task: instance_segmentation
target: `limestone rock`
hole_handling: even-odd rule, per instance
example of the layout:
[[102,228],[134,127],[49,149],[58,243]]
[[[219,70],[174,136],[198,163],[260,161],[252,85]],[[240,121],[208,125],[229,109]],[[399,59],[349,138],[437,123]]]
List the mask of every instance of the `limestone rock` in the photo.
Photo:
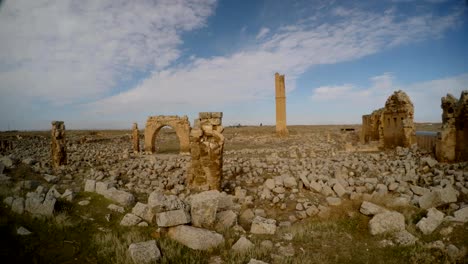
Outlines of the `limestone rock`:
[[120,204],[124,206],[130,206],[134,204],[135,200],[134,195],[126,191],[118,190],[114,187],[113,187],[104,192],[104,197]]
[[258,216],[256,216],[253,220],[250,232],[253,234],[275,234],[276,230],[276,220],[272,219],[269,219]]
[[287,176],[283,178],[283,183],[286,188],[297,188],[297,182],[295,178],[291,176]]
[[134,263],[142,264],[151,263],[156,263],[161,257],[161,253],[157,245],[155,240],[150,240],[150,241],[134,243],[130,244],[129,249],[129,253]]
[[192,249],[199,250],[206,250],[217,247],[224,242],[223,236],[215,232],[200,228],[188,226],[180,225],[178,226],[169,228],[168,235],[171,239],[175,240],[184,245]]
[[273,190],[275,187],[275,181],[272,179],[267,179],[264,183],[264,187],[265,187],[270,190]]
[[419,199],[419,204],[421,208],[426,209],[433,207],[436,207],[450,203],[456,202],[457,200],[458,193],[452,186],[448,186],[442,189],[439,188],[431,191],[431,192],[426,193],[422,196]]
[[384,208],[367,201],[365,201],[361,204],[360,211],[361,213],[365,215],[370,216],[385,212],[388,211]]
[[125,226],[134,226],[141,222],[142,220],[141,218],[133,214],[129,213],[127,213],[123,218],[120,223],[120,225]]
[[338,196],[339,197],[341,197],[346,194],[346,190],[344,188],[340,183],[336,183],[333,187],[333,189]]
[[369,230],[371,235],[375,235],[389,233],[393,233],[405,230],[405,220],[403,215],[397,212],[391,211],[387,211],[389,212],[385,212],[377,214],[369,221]]
[[216,218],[216,230],[223,230],[231,227],[237,224],[237,215],[234,211],[230,210],[226,210],[228,211],[224,211],[217,213]]
[[138,202],[137,202],[135,206],[132,209],[132,213],[137,216],[141,218],[149,223],[153,223],[155,220],[155,215],[149,207],[145,204]]
[[454,212],[454,216],[456,221],[462,222],[464,223],[468,222],[468,207],[464,207],[464,208],[458,210]]
[[181,209],[185,209],[186,206],[183,201],[178,198],[177,196],[173,195],[166,195],[156,191],[153,191],[149,196],[148,201],[148,205],[154,213],[169,211]]
[[253,248],[254,246],[254,244],[244,236],[243,236],[232,246],[232,250],[238,252],[244,252],[248,250]]
[[216,215],[218,206],[218,198],[220,194],[218,190],[212,190],[193,195],[190,200],[191,210],[192,224],[197,227],[203,227],[207,228],[212,227],[216,219]]
[[267,264],[269,263],[265,262],[258,260],[254,259],[250,259],[250,261],[246,264]]
[[84,190],[86,192],[95,192],[96,188],[96,182],[97,181],[88,179],[87,181],[86,179]]
[[326,199],[327,203],[331,206],[337,206],[341,204],[342,200],[340,198],[334,197],[327,197]]
[[443,213],[434,208],[429,208],[428,211],[427,217],[423,217],[416,225],[416,226],[423,234],[427,235],[432,233],[442,222],[444,217]]
[[191,219],[190,220],[190,215],[183,209],[178,209],[180,210],[175,210],[163,212],[160,212],[156,214],[156,222],[158,226],[163,227],[167,227],[180,225],[190,223]]
[[394,241],[397,245],[406,246],[410,246],[415,244],[418,239],[418,238],[413,235],[406,230],[402,230],[404,231],[400,231],[394,234]]
[[95,187],[95,192],[101,195],[106,196],[107,190],[113,187],[113,184],[109,182],[96,182]]
[[31,232],[22,226],[17,229],[17,234],[23,236],[29,235],[33,233]]
[[124,213],[125,211],[126,210],[122,207],[114,204],[109,204],[107,208],[112,211],[120,213]]
[[19,214],[23,214],[25,207],[25,203],[24,198],[20,197],[15,199],[14,199],[11,206],[11,210],[15,213]]

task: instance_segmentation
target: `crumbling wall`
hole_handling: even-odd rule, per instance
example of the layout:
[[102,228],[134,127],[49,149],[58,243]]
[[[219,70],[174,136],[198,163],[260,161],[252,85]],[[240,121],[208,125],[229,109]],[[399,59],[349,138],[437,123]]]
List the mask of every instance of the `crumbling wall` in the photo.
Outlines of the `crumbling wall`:
[[140,152],[139,135],[138,125],[137,123],[133,123],[132,132],[132,141],[133,149],[134,153],[138,153]]
[[222,125],[222,112],[201,112],[198,119],[195,120],[194,126],[190,133],[190,140],[191,164],[188,172],[187,183],[190,189],[201,191],[202,190],[220,190],[221,186],[223,160],[224,138],[222,134],[224,129]]
[[442,119],[442,130],[439,134],[436,146],[436,156],[439,161],[444,162],[468,161],[468,91],[463,91],[458,101],[453,95],[449,94],[441,99],[441,106],[443,110]]
[[275,73],[275,77],[276,111],[276,131],[277,135],[281,137],[288,136],[289,133],[286,126],[286,103],[285,86],[284,75],[281,75],[277,73]]
[[65,133],[65,126],[63,121],[52,121],[51,140],[51,154],[52,166],[57,169],[59,166],[67,164],[66,146]]
[[189,139],[190,129],[190,124],[187,116],[180,117],[178,116],[149,116],[146,123],[144,138],[145,144],[145,151],[151,153],[155,153],[155,139],[161,128],[165,126],[169,126],[174,129],[178,137],[180,145],[180,153],[189,153],[190,149],[190,143]]
[[364,143],[368,143],[372,141],[379,141],[383,136],[382,118],[383,108],[382,108],[372,112],[370,115],[363,115],[362,118],[363,121],[361,131],[361,142]]
[[379,146],[383,148],[393,148],[397,146],[409,147],[415,143],[415,129],[413,120],[414,118],[414,107],[410,99],[405,92],[400,90],[393,93],[387,100],[384,108],[379,109],[375,111],[370,115],[364,115],[361,136],[361,142],[366,143],[379,140]]

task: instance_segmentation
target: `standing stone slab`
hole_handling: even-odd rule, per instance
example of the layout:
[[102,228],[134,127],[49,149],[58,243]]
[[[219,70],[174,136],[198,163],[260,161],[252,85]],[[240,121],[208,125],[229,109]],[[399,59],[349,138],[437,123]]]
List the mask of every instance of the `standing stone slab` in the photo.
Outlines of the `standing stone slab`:
[[95,192],[96,188],[96,181],[94,180],[89,179],[85,181],[85,185],[84,190],[86,192]]
[[155,263],[160,259],[161,255],[159,248],[158,248],[155,240],[150,240],[150,241],[134,243],[130,244],[129,249],[129,253],[134,263],[141,264],[139,263],[144,264]]
[[138,153],[140,152],[139,135],[138,125],[137,123],[133,123],[132,132],[132,141],[133,149],[134,153]]
[[63,121],[52,121],[51,140],[51,156],[52,164],[54,168],[67,164],[66,146],[65,135],[65,126]]
[[175,240],[184,245],[192,249],[199,250],[206,250],[217,247],[225,241],[222,235],[212,231],[204,229],[188,226],[182,225],[177,226],[169,228],[168,235],[171,239]]
[[191,211],[192,223],[194,226],[208,228],[212,227],[216,219],[216,215],[218,207],[220,193],[216,190],[211,190],[213,191],[208,191],[204,192],[191,196],[190,202],[191,206]]

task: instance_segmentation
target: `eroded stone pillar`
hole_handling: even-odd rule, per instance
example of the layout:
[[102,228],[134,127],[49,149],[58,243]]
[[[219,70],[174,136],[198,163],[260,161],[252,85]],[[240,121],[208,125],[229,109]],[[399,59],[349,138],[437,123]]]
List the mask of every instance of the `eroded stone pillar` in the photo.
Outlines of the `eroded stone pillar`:
[[194,126],[190,133],[190,142],[191,164],[188,172],[187,181],[189,188],[197,191],[212,190],[220,190],[221,186],[223,160],[224,138],[222,134],[224,129],[222,125],[222,112],[201,112],[198,119],[195,120]]
[[132,137],[133,149],[134,153],[138,153],[140,152],[139,135],[138,125],[137,123],[133,123],[132,132]]
[[275,73],[275,83],[276,105],[276,131],[277,135],[281,137],[288,136],[288,131],[286,125],[286,105],[285,86],[284,75],[281,75],[277,73]]
[[52,121],[51,140],[51,152],[52,166],[57,169],[59,166],[67,164],[66,148],[65,133],[65,126],[63,121]]

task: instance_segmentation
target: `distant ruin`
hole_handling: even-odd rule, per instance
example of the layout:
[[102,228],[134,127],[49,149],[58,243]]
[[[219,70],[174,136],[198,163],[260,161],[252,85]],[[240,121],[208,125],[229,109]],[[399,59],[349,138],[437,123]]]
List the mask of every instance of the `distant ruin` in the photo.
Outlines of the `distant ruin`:
[[362,143],[368,143],[371,141],[378,141],[381,148],[392,148],[397,146],[410,147],[415,142],[414,111],[414,107],[410,99],[405,92],[400,90],[393,93],[387,100],[384,108],[379,109],[373,112],[369,115],[364,115],[362,118],[363,123],[361,133],[361,139]]
[[458,101],[453,95],[449,94],[441,99],[441,106],[443,110],[442,119],[442,131],[439,133],[436,145],[436,158],[442,162],[451,162],[468,161],[468,91],[463,91]]
[[6,153],[12,150],[13,150],[14,146],[13,145],[13,141],[9,140],[0,140],[0,154]]
[[189,153],[190,149],[189,135],[190,133],[190,124],[187,116],[180,117],[178,116],[164,116],[152,116],[148,117],[146,124],[144,135],[144,147],[146,152],[150,153],[154,153],[156,149],[155,142],[156,137],[162,127],[168,126],[174,129],[176,133],[179,140],[180,146],[180,154]]
[[190,133],[190,138],[191,164],[188,172],[187,183],[190,189],[199,190],[221,190],[222,169],[223,161],[224,137],[222,133],[224,129],[222,125],[222,112],[201,112],[198,119],[195,120],[194,125]]
[[137,123],[133,123],[132,132],[132,137],[133,149],[134,153],[138,153],[140,152],[139,135],[138,125]]
[[281,137],[288,136],[288,131],[286,125],[286,105],[285,86],[284,75],[280,75],[279,73],[275,73],[275,80],[276,102],[276,131],[277,135]]
[[66,146],[65,135],[65,126],[63,121],[52,121],[51,140],[51,154],[52,166],[57,169],[59,166],[67,164]]

